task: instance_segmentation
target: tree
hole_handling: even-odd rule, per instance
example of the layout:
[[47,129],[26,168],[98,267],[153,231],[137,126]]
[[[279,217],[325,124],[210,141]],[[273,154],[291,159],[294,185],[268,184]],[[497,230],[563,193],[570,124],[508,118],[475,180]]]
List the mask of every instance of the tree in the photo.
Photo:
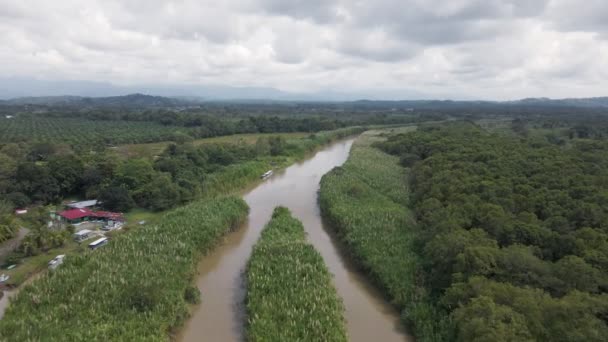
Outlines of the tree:
[[80,159],[73,155],[62,155],[49,158],[48,166],[51,176],[57,180],[61,193],[65,195],[73,194],[80,189],[82,183],[82,179],[84,171],[84,165]]
[[15,176],[17,168],[17,164],[15,160],[4,153],[0,153],[0,194],[6,193],[9,188],[10,188]]
[[17,208],[23,208],[30,204],[31,203],[31,199],[27,196],[24,194],[20,192],[13,192],[6,195],[6,199],[12,203]]
[[564,287],[559,289],[562,295],[574,289],[585,292],[598,293],[600,288],[608,286],[608,280],[605,274],[602,274],[599,270],[588,264],[581,258],[577,256],[569,255],[559,260],[555,265],[555,273],[558,278],[564,282]]
[[534,340],[526,325],[525,317],[513,310],[508,306],[497,304],[489,297],[481,296],[471,300],[468,304],[461,308],[457,309],[454,313],[458,331],[457,336],[458,341],[467,341],[508,342],[532,341]]
[[286,147],[286,143],[284,138],[281,136],[273,136],[269,138],[270,152],[271,155],[274,156],[280,155],[284,153]]
[[47,142],[41,142],[43,143],[38,143],[32,146],[29,153],[28,159],[32,161],[36,161],[47,160],[49,156],[53,155],[56,151],[56,147],[52,144]]
[[148,208],[155,211],[159,211],[166,210],[180,203],[180,191],[177,185],[175,185],[167,174],[162,174],[157,177],[151,182],[147,184],[140,189],[134,192],[133,196],[137,204],[142,207]]
[[122,212],[128,211],[136,205],[132,198],[129,192],[125,187],[117,186],[113,186],[105,189],[100,193],[99,199],[102,203],[104,207],[110,210]]
[[178,144],[184,144],[193,141],[193,137],[185,133],[181,132],[178,131],[178,132],[173,133],[171,137],[171,140]]
[[119,166],[116,172],[116,177],[113,184],[120,186],[125,186],[127,189],[132,190],[139,189],[145,184],[149,183],[156,175],[151,162],[145,159],[130,159]]

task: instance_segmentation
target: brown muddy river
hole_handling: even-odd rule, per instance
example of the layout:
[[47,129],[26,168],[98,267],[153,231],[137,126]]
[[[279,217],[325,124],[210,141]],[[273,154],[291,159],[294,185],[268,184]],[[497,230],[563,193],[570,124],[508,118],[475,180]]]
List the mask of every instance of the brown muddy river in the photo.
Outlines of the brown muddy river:
[[307,232],[309,240],[321,254],[334,278],[334,284],[345,305],[348,335],[351,341],[405,341],[412,340],[399,322],[399,313],[387,303],[380,293],[374,289],[358,270],[342,255],[338,245],[325,229],[317,202],[317,193],[321,177],[335,167],[343,164],[348,157],[354,138],[335,143],[318,152],[308,159],[277,173],[251,190],[246,192],[243,197],[251,208],[248,220],[241,229],[227,236],[224,243],[203,259],[199,266],[198,286],[202,295],[202,303],[193,310],[191,317],[176,337],[176,341],[244,341],[246,318],[244,303],[245,290],[243,274],[253,246],[276,206],[287,206],[296,217],[302,221]]

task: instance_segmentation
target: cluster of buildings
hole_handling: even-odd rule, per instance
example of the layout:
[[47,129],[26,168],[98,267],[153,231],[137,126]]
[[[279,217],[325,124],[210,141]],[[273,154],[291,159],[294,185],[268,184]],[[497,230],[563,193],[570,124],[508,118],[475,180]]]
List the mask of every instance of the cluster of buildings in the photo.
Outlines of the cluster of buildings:
[[[96,209],[99,204],[97,200],[89,200],[87,201],[68,203],[65,210],[56,214],[61,223],[70,224],[76,226],[86,223],[101,224],[101,230],[108,231],[121,228],[125,224],[125,219],[122,213],[97,210]],[[104,237],[102,232],[89,229],[79,229],[73,236],[75,241],[80,242],[96,236],[100,238],[89,244],[90,249],[95,249],[107,243],[108,239]]]
[[59,218],[64,222],[68,224],[77,225],[86,222],[102,222],[108,224],[124,223],[124,217],[122,213],[118,213],[106,211],[97,211],[93,209],[98,205],[98,200],[88,200],[90,201],[76,202],[67,204],[68,209],[58,213]]

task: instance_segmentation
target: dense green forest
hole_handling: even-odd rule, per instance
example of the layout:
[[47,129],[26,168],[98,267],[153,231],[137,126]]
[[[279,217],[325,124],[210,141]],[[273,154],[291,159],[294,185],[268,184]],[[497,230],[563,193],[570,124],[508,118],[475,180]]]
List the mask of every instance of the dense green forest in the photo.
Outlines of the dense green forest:
[[[68,196],[97,198],[106,203],[108,209],[126,211],[136,206],[156,211],[165,210],[187,202],[207,194],[220,184],[217,174],[225,172],[249,172],[254,178],[274,165],[280,166],[314,148],[335,139],[360,132],[362,128],[354,127],[334,131],[317,133],[301,139],[287,140],[281,137],[260,137],[255,144],[208,144],[196,146],[187,141],[170,145],[155,159],[140,158],[123,160],[111,149],[90,153],[78,153],[68,146],[45,143],[31,145],[7,144],[0,149],[0,195],[15,207],[22,207],[34,203],[46,204],[55,203]],[[251,166],[256,161],[256,168],[248,171],[244,170],[247,165]]]
[[608,188],[608,141],[599,133],[580,135],[574,131],[601,132],[603,126],[580,120],[552,121],[515,119],[495,126],[489,131],[471,122],[457,122],[421,126],[417,131],[398,134],[367,133],[357,140],[346,163],[323,177],[320,194],[320,203],[323,213],[360,265],[402,311],[402,317],[417,339],[425,341],[527,341],[603,341],[608,334],[608,241],[606,196]]
[[70,256],[60,269],[39,279],[22,289],[10,306],[0,324],[0,341],[166,341],[171,331],[182,324],[188,315],[188,304],[201,301],[199,290],[191,285],[199,258],[213,247],[224,234],[238,227],[247,216],[248,206],[242,199],[232,197],[198,201],[165,214],[158,224],[139,230],[116,236],[111,243],[98,251]]
[[[577,139],[564,141],[551,139],[551,134],[538,134],[532,130],[516,130],[516,134],[491,134],[470,123],[425,126],[414,133],[398,135],[378,145],[384,150],[399,157],[403,166],[411,169],[410,181],[411,185],[410,205],[415,211],[417,223],[410,232],[414,237],[414,250],[420,258],[419,283],[430,293],[431,302],[453,329],[445,332],[444,336],[462,341],[479,340],[505,340],[602,341],[608,334],[608,261],[608,141]],[[513,128],[522,127],[516,123]]]
[[330,274],[320,254],[308,243],[302,223],[293,217],[287,208],[279,207],[274,210],[271,220],[264,229],[260,239],[255,246],[246,271],[247,296],[246,305],[248,316],[247,333],[248,341],[347,341],[342,302],[333,286]]

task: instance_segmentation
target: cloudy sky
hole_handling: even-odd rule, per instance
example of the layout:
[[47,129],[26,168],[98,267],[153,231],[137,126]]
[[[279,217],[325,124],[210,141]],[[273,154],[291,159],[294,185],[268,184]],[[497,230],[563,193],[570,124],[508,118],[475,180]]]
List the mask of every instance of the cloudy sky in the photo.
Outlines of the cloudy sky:
[[0,77],[51,80],[79,80],[108,82],[119,85],[217,85],[247,87],[271,87],[290,92],[309,93],[327,92],[369,94],[391,98],[515,99],[525,97],[580,97],[608,95],[608,0],[230,0],[213,1],[199,0],[168,1],[150,0],[0,0]]

